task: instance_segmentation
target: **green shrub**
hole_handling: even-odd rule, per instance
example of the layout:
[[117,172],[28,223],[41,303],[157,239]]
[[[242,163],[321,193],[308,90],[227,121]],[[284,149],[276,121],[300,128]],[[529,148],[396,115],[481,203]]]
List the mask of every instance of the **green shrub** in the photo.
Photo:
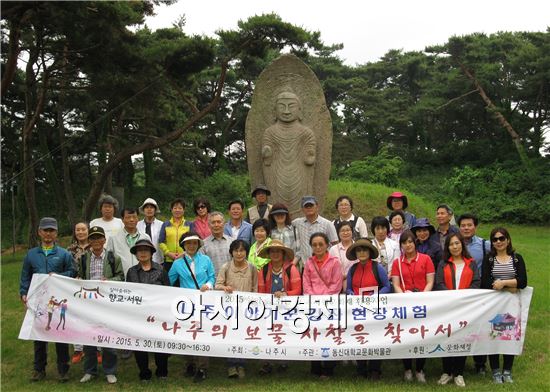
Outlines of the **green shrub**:
[[391,156],[387,148],[382,148],[376,156],[370,156],[358,161],[353,161],[348,168],[341,171],[340,175],[348,179],[381,184],[389,186],[396,186],[399,182],[399,173],[403,165],[403,160],[397,156]]

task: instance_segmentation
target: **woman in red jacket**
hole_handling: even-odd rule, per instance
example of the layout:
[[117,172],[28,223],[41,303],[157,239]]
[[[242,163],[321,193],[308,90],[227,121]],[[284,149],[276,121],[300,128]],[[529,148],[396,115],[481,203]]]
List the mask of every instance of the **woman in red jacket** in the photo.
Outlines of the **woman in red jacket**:
[[[301,276],[297,268],[293,263],[294,257],[294,253],[292,249],[284,245],[284,243],[278,240],[272,240],[271,244],[263,248],[259,253],[259,257],[270,259],[270,262],[258,271],[258,292],[261,293],[273,294],[276,298],[299,295],[302,293],[302,283]],[[274,364],[269,361],[262,361],[263,363],[259,371],[260,375],[266,375],[272,373]],[[279,371],[286,371],[288,367],[287,363],[283,361],[277,361]]]
[[[451,290],[472,289],[480,287],[480,276],[474,259],[470,256],[463,238],[460,233],[454,233],[447,237],[445,241],[444,254],[443,262],[440,263],[436,274],[436,290]],[[466,356],[442,357],[444,371],[437,383],[443,386],[454,379],[454,383],[460,387],[465,387],[463,375],[466,360]]]
[[302,292],[302,283],[301,276],[297,268],[292,262],[294,258],[294,254],[293,250],[287,247],[280,240],[273,240],[270,245],[263,248],[259,253],[259,257],[265,258],[269,258],[271,261],[258,271],[258,292],[263,293],[274,294],[275,297],[279,298],[286,295],[300,295]]

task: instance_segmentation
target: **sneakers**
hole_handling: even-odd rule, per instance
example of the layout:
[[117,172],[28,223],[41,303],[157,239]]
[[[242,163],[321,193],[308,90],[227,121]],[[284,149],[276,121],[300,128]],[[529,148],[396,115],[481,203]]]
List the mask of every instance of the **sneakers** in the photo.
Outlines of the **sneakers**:
[[84,355],[83,351],[74,351],[73,355],[71,360],[72,364],[76,364],[79,363]]
[[95,377],[91,374],[87,373],[80,379],[80,383],[85,383],[90,381]]
[[241,379],[245,378],[246,374],[244,367],[240,366],[237,369],[238,374],[238,378]]
[[511,372],[509,371],[504,371],[502,374],[502,381],[505,383],[514,383]]
[[204,369],[198,369],[194,376],[193,382],[195,383],[199,383],[205,380],[206,378],[206,370]]
[[408,382],[412,382],[413,379],[412,370],[405,370],[404,375],[404,380]]
[[117,383],[117,377],[113,374],[108,374],[110,375],[106,375],[106,379],[108,384],[113,384]]
[[423,371],[419,371],[421,372],[416,372],[416,378],[417,382],[422,383],[426,383],[426,380],[425,375]]
[[30,378],[31,383],[32,382],[35,382],[43,380],[45,377],[46,376],[45,371],[40,371],[34,370]]
[[498,384],[502,384],[503,382],[503,378],[501,373],[500,370],[494,370],[493,373],[493,383]]
[[237,378],[239,375],[236,367],[233,366],[228,368],[228,377],[231,378]]
[[464,387],[466,386],[465,383],[463,376],[459,375],[455,377],[454,380],[455,385],[457,385],[459,387]]
[[69,377],[67,372],[65,373],[60,373],[59,376],[59,382],[62,383],[67,383],[65,382],[69,381]]
[[101,365],[102,363],[102,355],[101,351],[97,351],[96,353],[97,357],[97,361],[98,365]]
[[453,377],[450,375],[446,373],[443,373],[440,378],[437,382],[437,384],[441,385],[445,385],[449,383],[449,382],[453,380]]

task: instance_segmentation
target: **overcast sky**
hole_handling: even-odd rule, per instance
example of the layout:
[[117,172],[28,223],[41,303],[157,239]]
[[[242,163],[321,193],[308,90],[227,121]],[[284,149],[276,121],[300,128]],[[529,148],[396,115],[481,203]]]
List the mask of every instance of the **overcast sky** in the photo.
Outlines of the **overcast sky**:
[[285,21],[307,29],[321,31],[321,37],[326,44],[343,43],[345,48],[337,53],[349,66],[377,60],[391,49],[422,50],[427,46],[445,43],[450,36],[481,32],[488,34],[500,31],[545,31],[550,24],[550,0],[463,0],[459,1],[431,0],[389,0],[385,1],[347,0],[328,1],[272,0],[190,1],[180,0],[175,5],[157,7],[157,15],[146,20],[147,27],[154,29],[168,27],[181,15],[186,15],[185,33],[214,36],[216,29],[237,29],[237,22],[254,15],[275,12]]

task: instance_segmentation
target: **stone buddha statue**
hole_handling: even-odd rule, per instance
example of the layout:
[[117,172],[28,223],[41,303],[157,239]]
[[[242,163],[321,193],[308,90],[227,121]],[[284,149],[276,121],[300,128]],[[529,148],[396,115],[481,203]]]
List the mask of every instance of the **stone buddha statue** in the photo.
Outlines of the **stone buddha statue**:
[[302,196],[313,194],[314,167],[316,160],[316,139],[312,130],[302,124],[302,111],[300,99],[292,92],[283,92],[276,96],[275,112],[276,117],[275,124],[267,128],[263,135],[261,151],[263,174],[266,185],[272,192],[272,201],[281,202],[287,205],[291,214],[300,212],[300,201]]

